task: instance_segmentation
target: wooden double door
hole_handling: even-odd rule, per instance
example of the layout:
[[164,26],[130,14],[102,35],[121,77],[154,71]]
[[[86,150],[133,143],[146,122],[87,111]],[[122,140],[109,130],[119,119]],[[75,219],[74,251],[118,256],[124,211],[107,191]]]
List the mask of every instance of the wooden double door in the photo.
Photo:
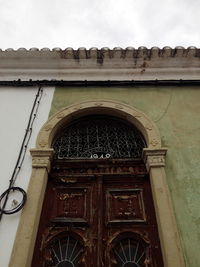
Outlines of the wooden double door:
[[147,173],[143,163],[139,161],[101,160],[91,161],[60,161],[55,162],[48,183],[44,201],[33,259],[32,263],[32,267],[42,266],[69,267],[85,266],[90,267],[145,267],[149,266],[154,267],[162,267],[163,265],[151,190]]

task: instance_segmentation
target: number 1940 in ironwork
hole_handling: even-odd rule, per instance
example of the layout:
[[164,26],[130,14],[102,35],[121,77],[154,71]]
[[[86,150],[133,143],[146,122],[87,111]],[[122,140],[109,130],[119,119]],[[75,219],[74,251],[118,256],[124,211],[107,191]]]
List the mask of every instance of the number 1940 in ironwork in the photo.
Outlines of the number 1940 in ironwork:
[[110,156],[112,155],[108,153],[98,152],[90,155],[92,156],[89,158],[94,159],[104,159],[112,157]]

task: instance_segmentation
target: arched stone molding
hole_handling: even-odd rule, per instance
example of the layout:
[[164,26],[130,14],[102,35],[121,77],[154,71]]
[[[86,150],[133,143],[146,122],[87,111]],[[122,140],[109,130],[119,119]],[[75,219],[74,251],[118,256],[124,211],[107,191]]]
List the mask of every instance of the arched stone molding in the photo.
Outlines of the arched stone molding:
[[32,173],[27,194],[28,198],[27,202],[22,212],[21,218],[10,262],[9,267],[30,267],[38,228],[40,215],[50,168],[53,151],[51,145],[55,135],[62,127],[74,119],[91,114],[104,114],[116,116],[128,121],[133,124],[141,131],[145,138],[148,147],[143,150],[143,157],[150,174],[150,179],[157,219],[163,257],[165,267],[184,267],[185,265],[174,213],[165,173],[165,158],[167,149],[161,147],[161,141],[158,129],[154,123],[143,113],[134,108],[119,102],[107,100],[89,101],[72,105],[63,109],[49,118],[49,119],[39,132],[36,144],[36,148],[31,150],[32,160]]
[[40,131],[37,140],[36,144],[36,148],[43,149],[50,148],[53,139],[60,127],[61,127],[72,120],[79,117],[91,114],[103,114],[116,116],[128,121],[136,126],[142,133],[146,140],[148,148],[154,149],[161,148],[161,141],[158,129],[157,128],[153,121],[148,118],[144,113],[134,108],[120,102],[108,100],[100,100],[96,101],[90,101],[78,103],[65,108],[54,114],[45,124]]

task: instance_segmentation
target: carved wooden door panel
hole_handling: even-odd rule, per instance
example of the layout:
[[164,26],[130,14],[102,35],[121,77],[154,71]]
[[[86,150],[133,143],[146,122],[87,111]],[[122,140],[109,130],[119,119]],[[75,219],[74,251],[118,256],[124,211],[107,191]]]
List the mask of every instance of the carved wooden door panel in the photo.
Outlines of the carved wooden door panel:
[[123,176],[121,177],[108,177],[104,178],[104,208],[105,212],[104,223],[105,228],[103,241],[104,240],[105,265],[102,266],[135,267],[162,267],[163,264],[155,216],[149,181],[147,176]]
[[33,259],[32,266],[81,267],[115,267],[162,267],[163,265],[156,223],[155,215],[149,182],[144,166],[141,162],[131,161],[99,161],[89,161],[88,163],[74,162],[55,162],[48,184],[43,207]]
[[[95,182],[94,176],[80,177],[73,178],[71,177],[65,177],[66,184],[59,181],[49,181],[43,208],[38,234],[32,266],[57,266],[62,267],[67,266],[95,266],[94,259],[96,262],[97,248],[97,222],[96,224],[97,213],[94,209],[98,206],[97,199],[97,186]],[[87,265],[89,261],[91,265]]]

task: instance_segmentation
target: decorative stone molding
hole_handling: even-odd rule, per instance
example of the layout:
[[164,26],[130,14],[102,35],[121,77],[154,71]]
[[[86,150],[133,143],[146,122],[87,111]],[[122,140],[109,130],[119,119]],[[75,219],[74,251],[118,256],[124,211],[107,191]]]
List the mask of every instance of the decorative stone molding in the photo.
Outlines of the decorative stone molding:
[[31,149],[30,152],[32,156],[32,167],[35,168],[46,168],[49,173],[50,170],[51,160],[53,156],[54,150],[52,149]]
[[155,149],[144,148],[143,151],[143,158],[146,165],[148,171],[153,167],[164,167],[165,165],[165,157],[167,152],[167,148]]
[[96,113],[97,114],[107,114],[115,116],[124,119],[128,120],[132,124],[133,124],[141,131],[145,138],[147,145],[150,149],[159,149],[161,146],[161,141],[160,137],[159,132],[156,125],[142,112],[130,106],[120,102],[109,100],[101,100],[95,101],[88,101],[74,104],[63,109],[53,115],[45,124],[40,131],[37,140],[37,145],[36,143],[38,149],[47,149],[51,147],[52,141],[57,132],[64,124],[69,123],[73,119],[83,116]]

